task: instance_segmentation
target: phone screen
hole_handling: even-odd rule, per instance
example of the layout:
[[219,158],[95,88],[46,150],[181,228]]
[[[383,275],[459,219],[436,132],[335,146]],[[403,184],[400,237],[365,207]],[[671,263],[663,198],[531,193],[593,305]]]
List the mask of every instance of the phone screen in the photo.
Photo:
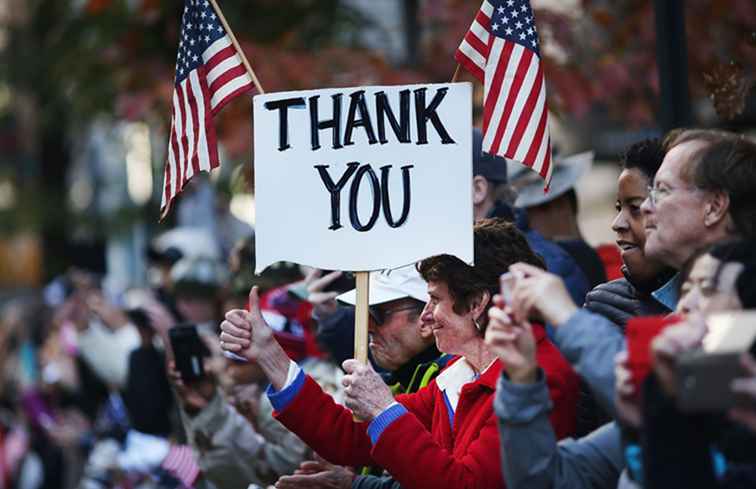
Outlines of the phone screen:
[[174,355],[177,370],[178,370],[184,382],[191,382],[203,378],[205,374],[203,360],[209,353],[207,346],[202,342],[195,325],[179,325],[169,330],[170,340]]
[[500,276],[500,293],[504,301],[507,305],[511,305],[513,292],[515,286],[516,278],[514,274],[510,272],[506,272]]

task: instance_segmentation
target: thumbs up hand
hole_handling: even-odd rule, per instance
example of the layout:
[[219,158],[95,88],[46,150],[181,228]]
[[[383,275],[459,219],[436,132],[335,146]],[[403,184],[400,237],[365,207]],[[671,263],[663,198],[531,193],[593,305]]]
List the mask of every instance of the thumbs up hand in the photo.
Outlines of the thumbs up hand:
[[249,311],[234,309],[226,313],[225,319],[221,324],[220,344],[222,349],[252,362],[257,362],[275,389],[280,389],[285,385],[290,360],[273,336],[273,331],[262,316],[259,305],[258,287],[252,287],[249,296]]

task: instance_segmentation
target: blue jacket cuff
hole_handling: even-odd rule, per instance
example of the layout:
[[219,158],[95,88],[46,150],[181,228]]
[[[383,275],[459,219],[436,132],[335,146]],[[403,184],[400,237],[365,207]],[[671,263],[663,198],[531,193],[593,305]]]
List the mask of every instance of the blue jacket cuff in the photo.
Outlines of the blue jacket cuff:
[[563,323],[554,328],[554,340],[559,341],[565,336],[569,336],[569,333],[563,332],[571,329],[580,328],[585,322],[589,323],[594,317],[603,317],[582,308],[579,308]]
[[375,445],[383,432],[389,425],[402,416],[407,413],[407,409],[400,404],[396,403],[388,407],[369,424],[367,431],[371,439],[373,445]]
[[268,386],[266,393],[274,409],[279,412],[284,411],[298,394],[304,385],[305,379],[305,374],[301,369],[297,376],[291,384],[285,387],[280,391],[275,390],[272,385]]
[[528,424],[541,415],[547,413],[552,409],[553,405],[550,398],[545,374],[542,368],[539,367],[537,381],[532,384],[515,384],[511,382],[504,371],[499,379],[494,402],[494,408],[496,413],[502,421],[510,423]]

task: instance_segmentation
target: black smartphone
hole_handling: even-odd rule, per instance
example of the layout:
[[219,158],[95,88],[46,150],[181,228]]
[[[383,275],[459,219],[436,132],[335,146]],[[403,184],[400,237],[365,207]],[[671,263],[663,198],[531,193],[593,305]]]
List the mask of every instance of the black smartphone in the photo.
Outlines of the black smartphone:
[[184,382],[193,382],[202,379],[205,375],[203,359],[210,354],[209,350],[200,337],[195,325],[191,324],[184,324],[173,327],[169,331],[169,335],[171,346],[173,350],[176,367]]

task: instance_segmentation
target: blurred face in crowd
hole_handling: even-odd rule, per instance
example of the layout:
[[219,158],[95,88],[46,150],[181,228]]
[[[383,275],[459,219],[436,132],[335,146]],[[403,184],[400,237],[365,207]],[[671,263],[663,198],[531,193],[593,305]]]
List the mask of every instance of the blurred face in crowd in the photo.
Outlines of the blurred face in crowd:
[[646,236],[645,255],[650,258],[658,260],[676,269],[680,269],[690,256],[694,254],[696,249],[702,245],[702,240],[707,234],[707,229],[704,223],[704,206],[706,194],[696,188],[684,177],[688,164],[695,152],[702,148],[703,143],[699,141],[688,141],[672,148],[666,155],[654,179],[654,195],[643,203],[642,208],[645,218],[645,232]]
[[472,311],[460,315],[453,310],[454,300],[446,283],[437,281],[428,281],[428,289],[430,299],[423,312],[423,319],[431,325],[438,350],[444,353],[463,355],[465,350],[460,347],[474,341],[482,340],[476,329]]
[[147,270],[148,281],[151,287],[158,288],[164,288],[169,289],[172,283],[170,274],[171,266],[170,264],[158,263],[151,263]]
[[181,294],[176,296],[176,306],[180,314],[184,317],[187,322],[201,324],[201,323],[214,322],[218,320],[216,306],[214,298],[188,294],[186,295]]
[[397,370],[418,354],[428,347],[432,333],[429,325],[424,324],[421,318],[422,305],[412,299],[406,298],[372,306],[368,329],[370,338],[369,345],[373,358],[379,366],[390,371]]
[[695,314],[705,315],[714,312],[730,310],[739,310],[743,307],[738,297],[736,287],[736,281],[743,268],[743,264],[734,262],[724,263],[708,254],[704,254],[695,261],[688,277],[681,287],[681,296],[678,303],[677,312],[682,315]]
[[648,187],[651,182],[640,170],[632,168],[623,170],[619,177],[617,199],[615,206],[617,214],[611,226],[616,235],[616,243],[621,250],[622,260],[630,275],[636,283],[648,283],[654,280],[664,267],[662,263],[647,257],[644,252],[644,246],[646,241],[645,228],[645,219],[641,210],[641,206],[648,196]]

